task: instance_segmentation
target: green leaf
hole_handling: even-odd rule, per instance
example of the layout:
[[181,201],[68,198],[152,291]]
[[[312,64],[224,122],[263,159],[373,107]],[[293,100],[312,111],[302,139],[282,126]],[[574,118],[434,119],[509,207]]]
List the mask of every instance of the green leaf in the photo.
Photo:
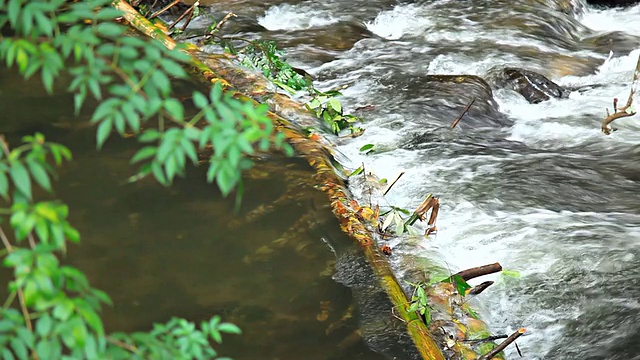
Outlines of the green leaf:
[[28,351],[26,346],[22,340],[16,337],[15,337],[10,340],[10,342],[11,346],[14,352],[18,359],[22,359],[26,360],[29,359],[28,355]]
[[8,189],[9,185],[7,177],[5,173],[4,172],[0,172],[0,196],[4,198],[6,200],[8,200]]
[[201,92],[195,91],[193,93],[193,101],[196,106],[197,107],[201,109],[206,108],[209,104],[209,103],[207,99]]
[[27,164],[34,180],[45,190],[50,192],[52,191],[51,184],[49,177],[46,171],[42,165],[38,161],[32,160],[34,161],[28,161]]
[[10,175],[15,186],[26,198],[31,199],[31,184],[28,172],[22,163],[18,161],[11,161]]
[[114,39],[122,34],[126,31],[126,27],[114,23],[108,22],[100,22],[96,28],[97,33],[103,36]]
[[141,149],[131,158],[130,162],[131,164],[144,160],[151,158],[157,153],[157,147],[153,146],[146,146]]
[[240,328],[234,324],[230,323],[222,323],[218,325],[218,330],[221,332],[231,334],[241,334],[242,332]]
[[520,278],[521,276],[520,272],[513,270],[509,270],[503,269],[501,272],[502,275],[507,277]]
[[340,101],[335,98],[331,98],[327,103],[327,107],[332,109],[339,114],[342,113],[342,106],[340,102]]
[[363,146],[358,150],[361,152],[367,152],[367,153],[374,148],[375,145],[371,144],[367,144]]
[[72,301],[65,299],[57,304],[54,308],[52,313],[54,317],[62,321],[67,321],[73,313],[75,307]]
[[181,103],[176,99],[171,98],[166,100],[165,100],[163,104],[163,108],[173,117],[177,120],[182,121],[184,118],[184,109]]
[[37,319],[36,324],[36,333],[41,337],[47,337],[51,331],[52,329],[53,323],[51,318],[49,314],[45,312],[41,317]]
[[103,145],[109,136],[112,130],[112,127],[113,123],[111,118],[105,120],[103,120],[98,127],[97,133],[96,135],[97,145],[98,149],[101,149]]
[[364,167],[362,166],[360,166],[348,175],[348,177],[350,177],[355,176],[360,174],[364,171]]

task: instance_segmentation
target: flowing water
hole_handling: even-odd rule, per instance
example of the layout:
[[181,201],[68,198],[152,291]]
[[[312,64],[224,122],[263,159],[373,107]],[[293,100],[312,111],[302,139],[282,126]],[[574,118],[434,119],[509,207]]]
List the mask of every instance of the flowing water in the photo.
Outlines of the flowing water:
[[[614,96],[626,100],[633,69],[640,51],[640,6],[601,11],[574,0],[480,1],[391,1],[332,0],[322,1],[213,2],[216,18],[231,10],[240,16],[224,27],[250,38],[274,38],[287,49],[291,62],[317,76],[316,86],[327,89],[348,84],[343,101],[349,111],[368,104],[375,106],[357,114],[364,117],[365,135],[355,139],[334,139],[346,165],[354,168],[364,161],[367,169],[386,179],[407,171],[384,201],[408,209],[416,207],[428,192],[438,195],[442,204],[436,237],[393,241],[394,252],[436,260],[453,271],[497,261],[522,275],[518,278],[493,276],[497,283],[480,295],[481,314],[495,333],[508,333],[525,326],[529,332],[518,341],[526,359],[640,359],[640,198],[636,186],[640,181],[640,129],[635,118],[619,119],[611,136],[600,134],[599,125]],[[14,144],[19,136],[38,131],[73,148],[77,160],[62,170],[57,194],[71,205],[72,221],[83,234],[83,246],[71,248],[69,260],[88,273],[94,285],[112,294],[116,306],[105,310],[109,330],[144,330],[151,321],[166,321],[170,314],[199,320],[218,313],[246,329],[243,337],[228,339],[224,354],[240,359],[375,359],[380,357],[361,345],[337,347],[357,327],[352,321],[330,333],[327,328],[347,311],[351,292],[326,275],[327,264],[334,258],[320,238],[340,239],[336,224],[316,194],[287,205],[250,226],[233,228],[232,205],[204,183],[202,171],[193,171],[168,192],[151,182],[127,185],[122,181],[133,172],[127,161],[136,148],[129,140],[110,140],[102,153],[94,151],[94,129],[85,129],[70,117],[70,97],[48,98],[36,88],[1,75],[0,108],[13,121],[3,121],[1,129]],[[499,112],[494,118],[470,116],[451,132],[449,125],[470,98],[463,92],[437,96],[422,81],[427,74],[468,74],[484,76],[495,66],[514,66],[539,72],[574,90],[566,99],[555,99],[532,105],[511,91],[498,90],[493,93]],[[313,214],[321,226],[306,233],[305,256],[286,246],[262,261],[248,262],[244,258],[281,237],[303,212]],[[249,181],[242,211],[249,211],[286,193],[286,183],[265,179]],[[357,150],[370,142],[377,150],[365,156]],[[280,171],[269,167],[265,171],[282,175],[291,164],[286,161]],[[297,171],[309,171],[303,165],[293,164]],[[329,319],[323,323],[323,310],[329,309]],[[514,349],[507,349],[509,358],[517,358]],[[192,26],[206,24],[207,19],[195,21]],[[353,184],[354,194],[363,190]]]
[[[526,359],[640,359],[640,128],[637,117],[618,120],[615,126],[620,130],[607,137],[600,132],[600,123],[615,96],[626,102],[635,65],[640,53],[640,5],[621,9],[598,10],[578,1],[360,1],[330,0],[321,2],[306,1],[257,6],[248,10],[247,17],[257,16],[259,24],[267,29],[260,36],[279,39],[287,49],[291,61],[317,77],[316,84],[325,89],[348,85],[343,100],[350,111],[371,103],[375,108],[362,113],[366,134],[354,140],[334,139],[353,168],[364,162],[366,169],[390,180],[401,171],[407,172],[386,198],[389,204],[414,209],[428,192],[438,195],[442,204],[438,221],[439,235],[413,243],[413,255],[442,260],[452,271],[498,261],[507,269],[519,271],[521,278],[493,277],[498,282],[482,295],[483,315],[495,333],[508,333],[525,326],[528,334],[518,341]],[[493,94],[503,118],[498,121],[475,121],[450,131],[447,127],[468,101],[464,92],[436,98],[421,80],[427,74],[468,74],[484,76],[495,66],[511,66],[536,71],[573,90],[568,98],[530,104],[513,91],[497,90]],[[371,142],[378,150],[368,155],[360,154],[359,148]],[[231,10],[243,15],[242,8],[220,6],[218,10]],[[514,348],[506,353],[517,358]]]

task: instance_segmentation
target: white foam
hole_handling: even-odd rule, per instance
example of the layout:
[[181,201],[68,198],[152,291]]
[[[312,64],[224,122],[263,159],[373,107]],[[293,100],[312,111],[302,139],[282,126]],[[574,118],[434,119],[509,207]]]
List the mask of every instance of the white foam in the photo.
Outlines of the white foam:
[[588,7],[580,20],[586,26],[596,31],[608,32],[613,31],[620,31],[635,35],[640,35],[640,5],[637,5],[631,8],[621,8],[599,9]]
[[380,13],[372,22],[365,22],[367,29],[379,36],[392,40],[400,39],[404,34],[420,34],[434,24],[426,14],[422,14],[417,6],[411,4],[409,5],[397,5],[391,10]]
[[298,30],[326,26],[338,22],[340,19],[332,15],[329,11],[320,9],[311,9],[307,7],[284,4],[270,7],[262,17],[258,18],[259,24],[269,30]]

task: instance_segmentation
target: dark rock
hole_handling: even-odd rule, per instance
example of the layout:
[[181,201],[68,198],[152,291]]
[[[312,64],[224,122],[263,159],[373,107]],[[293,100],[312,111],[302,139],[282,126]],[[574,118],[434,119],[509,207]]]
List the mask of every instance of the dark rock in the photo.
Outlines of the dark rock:
[[623,7],[635,5],[640,3],[640,1],[636,0],[587,0],[586,2],[591,5],[593,5],[603,7]]
[[487,76],[487,81],[497,88],[504,88],[513,90],[521,94],[529,102],[535,104],[553,98],[562,98],[568,96],[568,91],[542,75],[528,70],[513,68],[502,68],[500,69],[492,69]]

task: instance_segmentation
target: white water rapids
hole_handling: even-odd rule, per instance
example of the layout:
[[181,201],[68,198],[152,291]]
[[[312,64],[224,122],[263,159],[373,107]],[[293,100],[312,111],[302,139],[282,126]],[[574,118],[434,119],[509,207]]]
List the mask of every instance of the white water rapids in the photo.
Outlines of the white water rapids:
[[[377,108],[364,115],[366,132],[359,138],[339,142],[338,150],[348,158],[353,169],[361,164],[381,178],[393,179],[401,170],[407,173],[387,196],[387,203],[413,210],[429,192],[438,195],[442,204],[437,235],[418,241],[413,254],[442,260],[453,271],[494,262],[521,273],[521,278],[490,277],[497,282],[481,296],[482,315],[495,333],[510,333],[520,327],[527,327],[527,335],[518,341],[526,359],[640,359],[640,116],[615,121],[618,131],[607,137],[600,132],[600,123],[615,96],[625,103],[640,50],[636,36],[640,35],[640,5],[631,8],[600,10],[586,6],[573,14],[562,14],[562,20],[579,28],[547,37],[532,27],[511,25],[499,15],[527,18],[506,2],[503,8],[484,10],[467,4],[489,2],[439,1],[395,4],[375,11],[357,11],[343,3],[329,1],[334,7],[309,3],[273,6],[259,20],[266,29],[294,29],[327,26],[340,19],[361,22],[378,37],[360,40],[353,48],[312,69],[323,89],[348,84],[343,101],[350,110],[371,103]],[[498,129],[446,129],[452,118],[435,124],[422,120],[420,113],[403,105],[415,100],[388,83],[421,74],[469,74],[483,76],[495,65],[518,66],[543,73],[561,85],[576,88],[569,97],[531,104],[514,92],[503,90],[493,92],[500,110],[512,123]],[[583,38],[614,31],[622,35],[599,47],[583,47]],[[591,71],[572,75],[572,66],[585,60],[596,64]],[[432,134],[419,146],[407,146],[415,134]],[[366,156],[358,151],[364,144],[375,144],[376,151]],[[293,60],[300,64],[314,63],[298,54]],[[514,347],[507,350],[508,358],[517,358]]]

